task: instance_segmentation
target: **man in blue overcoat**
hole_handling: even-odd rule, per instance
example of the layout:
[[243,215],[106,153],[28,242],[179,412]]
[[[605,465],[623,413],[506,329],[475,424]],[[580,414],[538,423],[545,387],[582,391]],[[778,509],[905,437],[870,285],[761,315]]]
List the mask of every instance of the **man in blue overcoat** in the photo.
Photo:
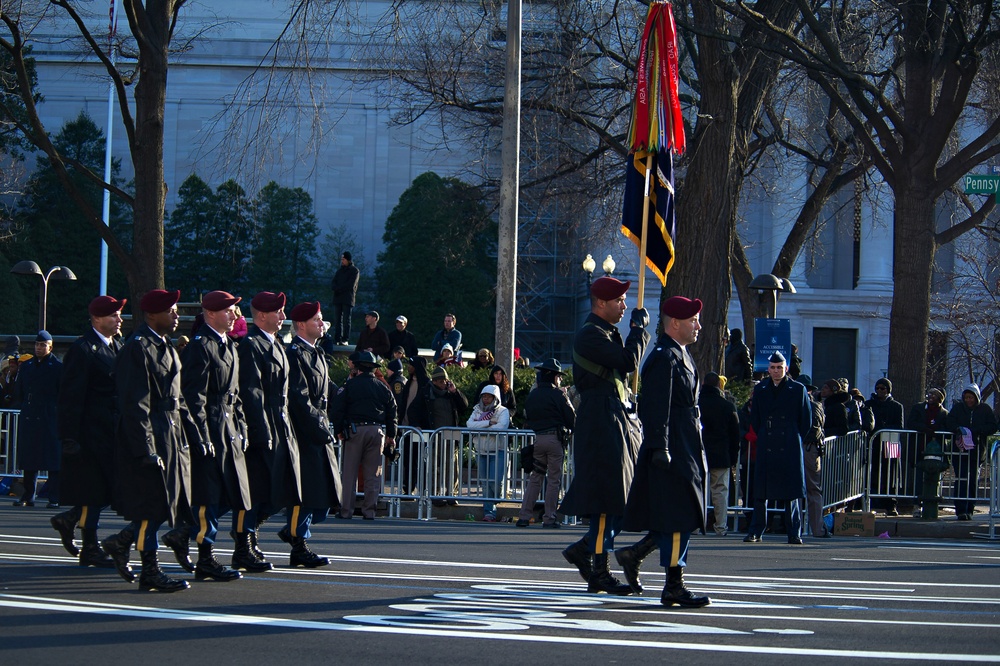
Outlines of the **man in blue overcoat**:
[[61,450],[57,430],[56,412],[58,392],[63,369],[61,361],[51,354],[53,343],[51,335],[43,329],[38,333],[35,343],[35,357],[21,365],[14,388],[14,402],[20,406],[20,416],[17,443],[17,466],[23,470],[24,492],[20,500],[14,502],[15,507],[34,506],[37,479],[39,470],[48,470],[48,508],[59,507],[59,475],[61,467]]
[[755,498],[753,518],[744,541],[751,543],[760,541],[766,525],[766,500],[785,500],[785,522],[789,544],[802,544],[799,500],[805,497],[805,479],[802,443],[811,426],[811,409],[805,386],[786,376],[787,370],[786,360],[779,351],[769,357],[768,378],[754,388],[749,419],[757,437],[757,451],[753,474],[754,494]]

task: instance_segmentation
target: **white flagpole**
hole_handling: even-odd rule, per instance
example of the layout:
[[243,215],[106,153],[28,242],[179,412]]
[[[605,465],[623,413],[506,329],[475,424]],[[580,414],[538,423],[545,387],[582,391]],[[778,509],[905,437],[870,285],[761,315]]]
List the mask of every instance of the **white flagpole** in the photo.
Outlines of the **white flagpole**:
[[[114,81],[109,82],[104,174],[104,181],[110,184],[112,176],[112,145],[115,93]],[[116,61],[114,45],[117,17],[117,0],[111,0],[109,20],[109,35],[108,42],[110,59],[113,65]],[[102,238],[100,254],[100,277],[99,296],[107,293],[108,245]],[[102,218],[106,226],[110,227],[110,191],[105,189],[103,193],[103,199]]]

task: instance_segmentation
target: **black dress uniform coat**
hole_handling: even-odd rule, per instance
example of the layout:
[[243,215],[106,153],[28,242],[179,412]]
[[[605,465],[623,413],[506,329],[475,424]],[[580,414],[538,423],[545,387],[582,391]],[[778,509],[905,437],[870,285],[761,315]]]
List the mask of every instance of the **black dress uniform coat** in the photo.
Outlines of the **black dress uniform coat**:
[[[235,343],[211,330],[206,330],[188,343],[183,353],[182,390],[191,418],[187,435],[192,451],[192,502],[195,506],[221,504],[235,511],[251,508],[251,498],[243,448],[246,428],[238,392],[238,376],[239,368]],[[210,441],[216,454],[212,457],[205,457],[199,444]]]
[[617,327],[591,313],[575,337],[573,376],[581,397],[577,413],[574,446],[575,475],[560,509],[565,515],[622,514],[634,471],[634,464],[641,442],[641,427],[636,416],[626,412],[626,374],[636,370],[650,336],[641,328],[632,328],[624,344]]
[[790,500],[805,497],[805,480],[802,444],[812,426],[812,411],[805,387],[787,376],[777,387],[768,377],[754,388],[750,412],[750,420],[757,437],[753,479],[755,496],[758,501],[763,498],[771,500]]
[[77,453],[62,453],[63,470],[60,500],[65,504],[80,506],[105,506],[112,503],[114,490],[115,468],[115,429],[118,407],[112,370],[121,343],[113,338],[109,346],[92,327],[71,345],[65,357],[58,401],[58,429],[60,441],[73,440],[80,446]]
[[[114,374],[120,418],[117,434],[117,505],[122,516],[129,521],[168,522],[172,525],[191,522],[190,459],[183,423],[190,419],[181,391],[181,367],[178,355],[169,343],[143,324],[125,344],[115,361]],[[154,453],[163,460],[163,469],[155,465],[144,464],[144,460]]]
[[301,501],[301,482],[299,452],[292,429],[288,409],[289,364],[283,344],[277,339],[272,340],[256,326],[251,326],[247,336],[238,344],[240,395],[246,421],[249,443],[246,455],[246,463],[250,481],[252,500],[255,506],[260,506],[261,502],[269,502],[276,508],[297,504]]
[[[663,334],[642,368],[642,394],[639,401],[639,413],[643,428],[643,440],[625,513],[624,528],[629,531],[692,532],[706,529],[707,464],[702,440],[698,404],[700,380],[693,359],[668,335]],[[668,450],[672,461],[666,469],[653,465],[650,459],[657,450]]]
[[17,465],[19,469],[58,471],[61,467],[61,448],[58,437],[56,416],[58,394],[63,368],[62,362],[50,353],[43,359],[33,358],[21,364],[15,385],[15,402],[20,404],[17,446]]
[[311,346],[296,336],[286,348],[289,364],[289,410],[300,456],[302,490],[301,505],[313,509],[324,508],[337,509],[340,505],[341,489],[340,472],[327,413],[328,401],[328,368],[324,352],[317,347]]

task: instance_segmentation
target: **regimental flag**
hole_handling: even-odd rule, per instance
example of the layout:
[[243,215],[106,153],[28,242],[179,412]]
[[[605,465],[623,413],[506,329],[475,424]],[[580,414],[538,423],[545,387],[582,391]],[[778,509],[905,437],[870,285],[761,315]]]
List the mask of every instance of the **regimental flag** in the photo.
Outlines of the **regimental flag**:
[[[669,271],[674,263],[674,239],[676,235],[676,223],[672,157],[668,149],[665,147],[653,156],[650,176],[649,211],[645,262],[664,286]],[[626,176],[621,230],[636,246],[641,248],[643,209],[645,201],[645,175],[648,152],[641,150],[629,156]]]

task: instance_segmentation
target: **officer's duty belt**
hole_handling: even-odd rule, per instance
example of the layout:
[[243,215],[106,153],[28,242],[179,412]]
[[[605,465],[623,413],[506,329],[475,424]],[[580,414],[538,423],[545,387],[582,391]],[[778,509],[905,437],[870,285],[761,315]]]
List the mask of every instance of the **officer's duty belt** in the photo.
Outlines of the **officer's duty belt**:
[[557,434],[561,428],[555,427],[549,428],[535,431],[535,435],[537,436],[553,434]]
[[383,427],[384,423],[373,422],[363,421],[365,422],[358,421],[356,422],[352,422],[352,426],[370,426]]

